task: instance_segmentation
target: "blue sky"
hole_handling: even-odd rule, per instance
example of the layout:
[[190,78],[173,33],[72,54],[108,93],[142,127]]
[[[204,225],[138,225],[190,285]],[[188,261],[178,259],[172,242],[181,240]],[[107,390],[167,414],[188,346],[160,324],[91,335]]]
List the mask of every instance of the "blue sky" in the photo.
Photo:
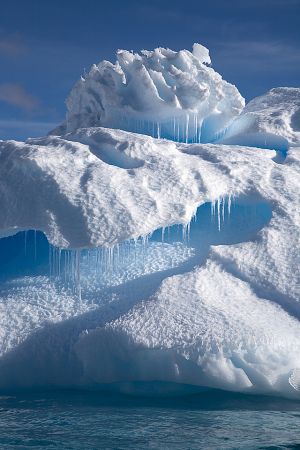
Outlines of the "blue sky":
[[300,0],[122,0],[59,0],[0,0],[0,139],[23,139],[30,136],[42,135],[64,119],[65,107],[64,101],[73,84],[84,70],[103,59],[115,60],[114,53],[119,48],[138,50],[142,48],[152,49],[158,46],[165,46],[178,50],[182,48],[191,49],[194,42],[199,42],[207,46],[210,50],[214,68],[222,74],[225,79],[237,85],[240,91],[248,100],[276,86],[300,86]]

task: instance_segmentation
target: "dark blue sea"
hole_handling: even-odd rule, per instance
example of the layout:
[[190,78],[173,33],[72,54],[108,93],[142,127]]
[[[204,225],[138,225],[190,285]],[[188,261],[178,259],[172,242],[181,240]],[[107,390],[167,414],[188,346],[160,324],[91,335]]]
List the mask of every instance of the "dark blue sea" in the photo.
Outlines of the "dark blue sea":
[[247,396],[214,391],[182,396],[161,397],[124,395],[119,393],[78,391],[47,392],[13,393],[2,395],[0,402],[0,449],[7,449],[138,449],[261,449],[300,449],[300,403],[287,400],[267,397]]

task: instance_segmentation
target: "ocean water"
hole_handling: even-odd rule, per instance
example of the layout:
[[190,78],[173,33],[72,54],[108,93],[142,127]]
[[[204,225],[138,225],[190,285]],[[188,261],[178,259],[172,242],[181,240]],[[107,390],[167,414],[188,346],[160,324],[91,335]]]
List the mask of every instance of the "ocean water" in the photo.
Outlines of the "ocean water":
[[242,395],[213,391],[181,396],[162,397],[156,396],[134,396],[108,392],[66,391],[53,392],[27,392],[2,395],[0,399],[0,449],[139,449],[262,449],[300,449],[300,403],[282,399]]

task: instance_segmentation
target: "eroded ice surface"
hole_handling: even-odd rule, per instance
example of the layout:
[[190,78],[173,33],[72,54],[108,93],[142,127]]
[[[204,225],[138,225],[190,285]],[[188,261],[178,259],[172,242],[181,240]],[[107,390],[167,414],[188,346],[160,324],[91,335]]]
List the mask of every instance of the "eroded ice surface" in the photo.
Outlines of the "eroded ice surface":
[[116,64],[104,61],[92,66],[91,70],[80,79],[72,90],[67,100],[68,113],[66,123],[52,132],[56,134],[63,134],[81,127],[102,126],[121,129],[184,142],[208,142],[216,139],[231,121],[235,117],[240,113],[244,105],[244,100],[235,86],[227,82],[207,64],[211,63],[208,50],[200,44],[194,44],[193,51],[183,50],[177,52],[169,49],[158,48],[153,51],[142,50],[140,54],[118,49]]
[[[55,131],[61,135],[28,140],[24,143],[14,141],[0,142],[1,235],[10,237],[2,240],[0,245],[6,256],[26,230],[32,230],[22,242],[22,255],[10,263],[1,256],[0,310],[1,330],[0,388],[34,386],[101,386],[106,383],[128,383],[136,381],[166,381],[247,392],[299,397],[300,346],[299,261],[300,195],[299,89],[279,88],[249,103],[240,116],[230,123],[241,110],[242,100],[235,88],[222,80],[208,65],[210,61],[207,49],[196,45],[193,52],[159,49],[139,55],[120,50],[116,65],[104,62],[94,68],[72,89],[66,126]],[[146,128],[155,117],[157,129],[152,132]],[[204,142],[223,138],[217,145]],[[123,115],[130,119],[126,126]]]

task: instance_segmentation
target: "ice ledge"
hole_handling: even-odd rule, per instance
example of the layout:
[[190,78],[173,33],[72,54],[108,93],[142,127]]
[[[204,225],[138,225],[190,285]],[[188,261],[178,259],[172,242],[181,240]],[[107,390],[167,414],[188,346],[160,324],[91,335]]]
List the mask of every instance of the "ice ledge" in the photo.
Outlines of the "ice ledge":
[[25,144],[12,141],[0,143],[2,207],[0,222],[0,231],[19,229],[38,229],[45,233],[52,244],[64,248],[76,248],[102,246],[112,246],[127,239],[145,235],[156,229],[179,223],[188,224],[199,205],[217,200],[230,195],[235,196],[246,195],[274,201],[272,184],[266,186],[265,191],[261,189],[267,173],[271,173],[274,167],[273,158],[275,153],[258,149],[216,145],[186,145],[121,131],[102,128],[81,129],[62,138],[52,137],[29,139]]

